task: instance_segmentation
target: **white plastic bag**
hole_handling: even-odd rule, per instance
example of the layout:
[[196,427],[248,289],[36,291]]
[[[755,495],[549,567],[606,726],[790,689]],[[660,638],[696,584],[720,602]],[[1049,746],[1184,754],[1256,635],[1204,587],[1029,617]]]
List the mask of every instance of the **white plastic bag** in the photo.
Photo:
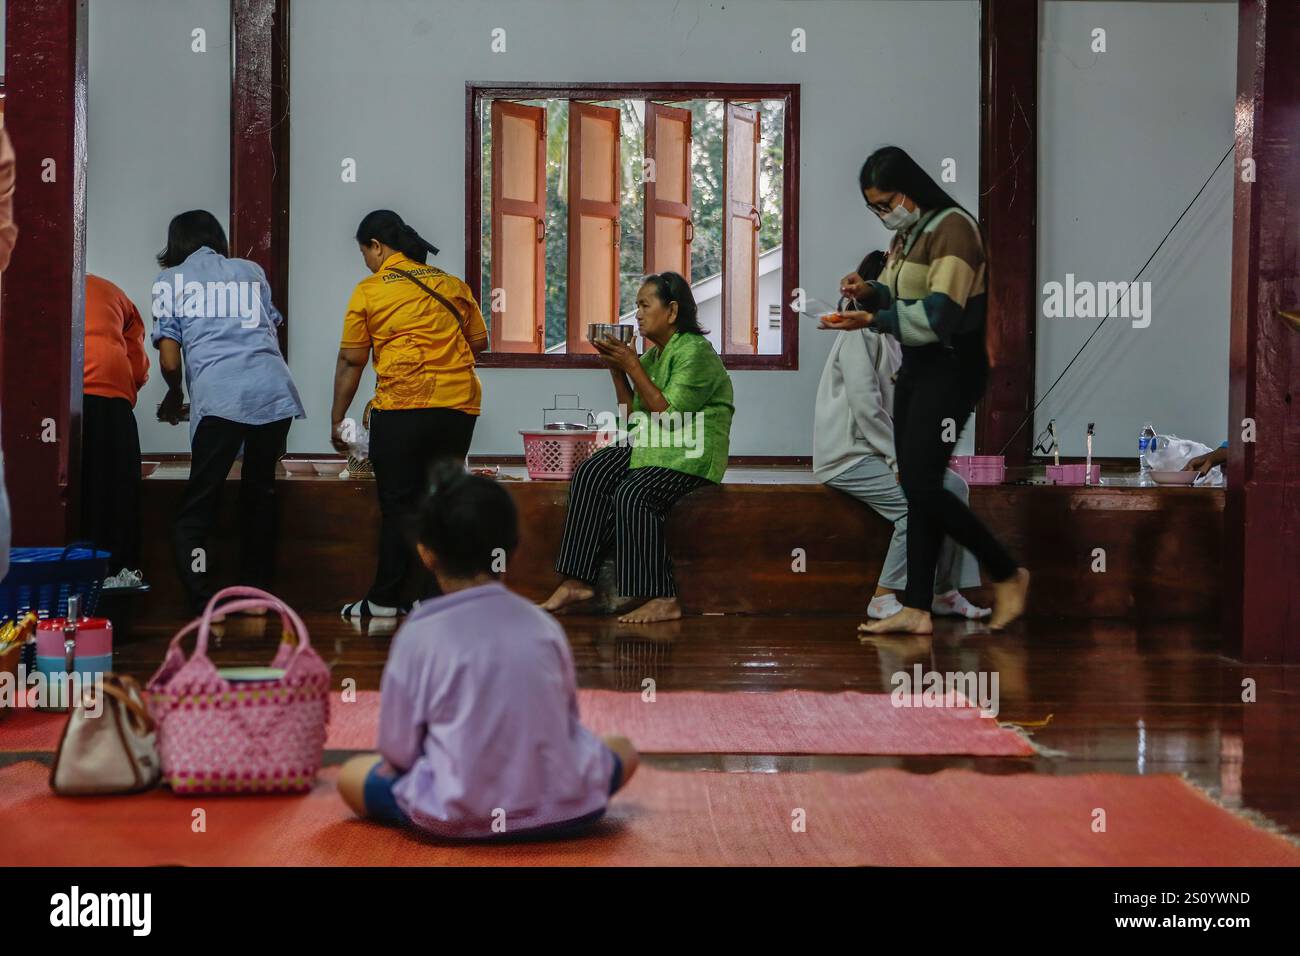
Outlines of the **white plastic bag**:
[[[1175,435],[1156,435],[1156,448],[1148,453],[1148,464],[1153,471],[1179,471],[1193,458],[1209,453],[1212,449],[1208,446],[1192,440],[1182,439]],[[1223,486],[1225,482],[1221,467],[1216,466],[1203,476],[1198,476],[1194,483],[1198,486]]]
[[364,460],[368,459],[369,449],[369,430],[363,426],[356,428],[355,439],[349,443],[349,450],[350,456],[360,460]]
[[1154,450],[1148,452],[1148,463],[1153,471],[1180,471],[1186,463],[1196,456],[1207,453],[1211,450],[1208,446],[1191,440],[1182,439],[1175,435],[1157,435]]

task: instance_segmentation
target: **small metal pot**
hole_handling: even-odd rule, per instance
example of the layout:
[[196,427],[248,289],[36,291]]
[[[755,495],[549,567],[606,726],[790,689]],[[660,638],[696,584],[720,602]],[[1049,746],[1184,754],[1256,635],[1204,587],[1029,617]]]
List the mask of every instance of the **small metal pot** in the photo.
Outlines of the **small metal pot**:
[[606,323],[590,323],[587,328],[587,340],[593,343],[605,337],[612,337],[620,341],[624,344],[631,345],[636,335],[636,329],[633,325]]

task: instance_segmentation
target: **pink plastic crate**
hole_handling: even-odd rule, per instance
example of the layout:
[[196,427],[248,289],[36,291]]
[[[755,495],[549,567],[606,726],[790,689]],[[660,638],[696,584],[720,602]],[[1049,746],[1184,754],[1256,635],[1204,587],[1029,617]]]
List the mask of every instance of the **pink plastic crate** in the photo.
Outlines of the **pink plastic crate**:
[[970,485],[999,485],[1005,480],[1005,456],[960,455],[951,457],[949,467],[960,475]]
[[524,439],[525,461],[530,479],[539,480],[569,480],[579,465],[596,450],[596,440],[599,433],[596,429],[586,430],[532,430],[520,432]]
[[[1049,465],[1046,469],[1047,478],[1052,484],[1081,486],[1085,484],[1086,468],[1085,464],[1066,464],[1064,465]],[[1095,485],[1100,484],[1100,464],[1092,464],[1091,469],[1091,479],[1089,483]]]

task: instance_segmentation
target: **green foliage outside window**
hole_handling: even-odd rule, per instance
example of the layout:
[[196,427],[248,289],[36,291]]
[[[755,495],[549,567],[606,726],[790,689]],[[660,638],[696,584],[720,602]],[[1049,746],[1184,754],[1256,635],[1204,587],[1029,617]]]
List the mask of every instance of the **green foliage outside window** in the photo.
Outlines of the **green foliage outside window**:
[[[692,185],[691,202],[695,232],[691,250],[692,284],[722,271],[725,107],[721,100],[696,100],[672,105],[690,109],[692,117]],[[567,323],[568,232],[568,100],[528,100],[528,105],[547,107],[546,310],[545,349],[565,346]],[[620,149],[622,171],[620,267],[620,313],[635,310],[635,296],[644,272],[644,191],[642,179],[645,150],[644,101],[623,99],[600,103],[620,109],[622,134]],[[760,253],[780,245],[782,238],[782,169],[784,161],[784,122],[782,101],[762,101],[759,164]],[[491,184],[490,101],[483,102],[482,178],[482,302],[490,304],[491,248]]]

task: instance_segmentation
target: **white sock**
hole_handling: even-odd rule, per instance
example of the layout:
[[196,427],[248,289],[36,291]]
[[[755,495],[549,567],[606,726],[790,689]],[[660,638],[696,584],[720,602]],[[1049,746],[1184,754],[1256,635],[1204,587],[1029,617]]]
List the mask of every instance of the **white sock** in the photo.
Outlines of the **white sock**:
[[361,600],[345,606],[342,611],[343,617],[354,618],[361,618],[367,615],[376,618],[396,618],[400,612],[398,608],[380,605],[366,600]]
[[991,609],[978,607],[972,604],[956,589],[933,597],[932,612],[939,615],[963,617],[967,619],[976,620],[991,617]]
[[867,613],[869,618],[877,620],[884,620],[902,611],[903,607],[897,598],[896,594],[891,592],[886,594],[873,597],[868,606]]

